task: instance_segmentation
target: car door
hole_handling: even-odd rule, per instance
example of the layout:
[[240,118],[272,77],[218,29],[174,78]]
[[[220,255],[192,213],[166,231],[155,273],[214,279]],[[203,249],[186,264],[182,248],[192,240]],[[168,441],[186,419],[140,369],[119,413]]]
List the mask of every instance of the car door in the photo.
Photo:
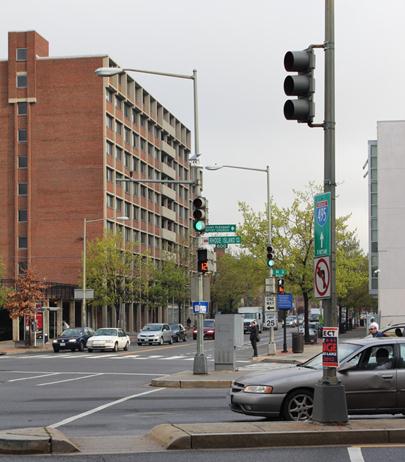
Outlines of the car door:
[[[346,394],[348,410],[357,412],[362,411],[368,411],[372,412],[377,409],[391,409],[397,407],[397,371],[395,367],[395,353],[394,344],[385,344],[374,345],[364,350],[350,360],[351,368],[343,373],[338,374],[340,379],[344,385]],[[377,352],[382,347],[388,351],[388,360],[383,369],[377,362]]]
[[398,408],[405,409],[405,343],[399,343],[397,345],[399,352],[399,358],[397,366],[397,373],[398,403]]
[[119,334],[118,332],[119,338],[119,347],[123,349],[125,347],[126,341],[126,336],[125,332],[121,329],[119,329]]
[[171,339],[172,334],[170,328],[170,326],[166,324],[164,324],[163,327],[163,337],[165,342],[169,342]]

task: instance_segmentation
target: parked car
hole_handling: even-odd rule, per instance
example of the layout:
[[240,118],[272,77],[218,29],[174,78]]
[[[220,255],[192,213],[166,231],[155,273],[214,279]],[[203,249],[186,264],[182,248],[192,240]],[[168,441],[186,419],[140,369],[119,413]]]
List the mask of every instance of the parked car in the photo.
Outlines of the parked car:
[[[390,337],[388,338],[366,338],[353,340],[339,344],[338,349],[340,367],[337,370],[338,379],[344,384],[349,414],[388,414],[405,413],[405,338]],[[307,420],[312,416],[314,387],[322,377],[322,352],[305,363],[238,378],[232,384],[230,395],[230,406],[232,411],[248,415],[282,418],[289,420]]]
[[[286,326],[289,327],[296,327],[297,325],[297,317],[295,316],[287,316],[286,319]],[[284,321],[282,325],[284,326]]]
[[[203,333],[204,339],[210,339],[214,340],[215,338],[215,320],[213,319],[205,319],[203,322]],[[193,339],[196,340],[197,338],[197,330],[196,326],[193,330]]]
[[130,339],[123,329],[117,328],[100,328],[96,330],[93,336],[88,339],[87,344],[87,348],[90,353],[94,350],[111,350],[116,352],[120,349],[127,351],[130,345]]
[[173,342],[177,342],[181,341],[186,342],[186,330],[182,324],[174,323],[170,323],[169,326],[171,330],[172,334]]
[[[318,337],[318,323],[309,322],[308,324],[309,334],[309,339],[311,343],[317,343]],[[299,325],[299,333],[305,334],[305,325],[301,325],[300,327]]]
[[96,332],[92,329],[87,327],[81,328],[69,328],[63,331],[52,343],[53,349],[55,353],[59,352],[61,350],[69,350],[73,351],[77,350],[83,352],[87,344],[89,338],[93,336]]
[[146,344],[150,345],[154,344],[158,344],[162,345],[166,343],[172,344],[173,342],[172,332],[168,324],[160,323],[151,323],[144,326],[137,336],[137,341],[138,345],[142,345]]

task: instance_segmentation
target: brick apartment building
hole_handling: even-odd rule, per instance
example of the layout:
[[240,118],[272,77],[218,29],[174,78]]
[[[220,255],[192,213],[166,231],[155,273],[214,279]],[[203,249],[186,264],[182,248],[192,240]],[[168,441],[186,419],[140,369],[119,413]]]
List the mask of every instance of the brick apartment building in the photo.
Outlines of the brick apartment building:
[[[103,230],[121,230],[126,242],[136,242],[140,252],[147,252],[156,260],[177,255],[188,248],[190,223],[190,190],[188,185],[170,185],[150,183],[120,183],[115,180],[125,178],[190,179],[189,159],[191,136],[190,131],[151,95],[127,74],[106,78],[96,77],[95,68],[117,65],[107,55],[91,56],[50,57],[48,42],[35,31],[10,32],[8,36],[8,59],[0,62],[0,257],[5,268],[4,279],[13,280],[28,267],[49,283],[48,305],[60,308],[47,314],[51,337],[61,330],[62,319],[72,326],[80,325],[81,301],[74,300],[73,289],[80,286],[82,259],[84,219],[100,221],[87,224],[87,240],[103,235]],[[167,309],[149,310],[135,303],[125,305],[127,331],[137,331],[144,322],[168,320]],[[88,324],[94,326],[115,325],[115,310],[108,307],[88,309]],[[21,336],[22,328],[16,322],[13,328],[13,339]],[[116,220],[123,215],[130,218],[126,221]]]

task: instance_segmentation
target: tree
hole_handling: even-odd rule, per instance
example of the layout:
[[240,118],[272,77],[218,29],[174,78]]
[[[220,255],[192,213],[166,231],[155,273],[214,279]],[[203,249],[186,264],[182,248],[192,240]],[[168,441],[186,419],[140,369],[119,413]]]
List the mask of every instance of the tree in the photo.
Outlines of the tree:
[[[309,342],[308,319],[309,302],[313,296],[313,260],[314,256],[313,229],[314,218],[313,213],[313,196],[320,192],[320,187],[310,182],[305,191],[294,191],[295,195],[290,208],[279,208],[276,204],[272,204],[272,242],[274,249],[276,266],[287,270],[286,283],[289,291],[296,295],[302,295],[304,302],[305,330],[305,340]],[[337,290],[338,296],[343,297],[355,287],[362,284],[368,275],[363,273],[357,275],[359,262],[363,255],[355,235],[355,231],[349,231],[347,222],[350,216],[339,217],[336,221],[337,259]],[[242,238],[242,245],[248,249],[254,256],[265,260],[267,236],[266,228],[267,220],[264,214],[254,212],[247,204],[241,203],[240,208],[243,215],[243,223],[239,228],[239,233]]]
[[[36,314],[37,304],[41,302],[45,299],[44,292],[46,285],[36,279],[32,271],[28,270],[24,275],[19,275],[16,281],[15,288],[11,290],[7,293],[5,307],[9,312],[10,318],[15,319],[25,316],[29,318],[30,322],[35,319]],[[30,345],[31,343],[31,335],[30,337]]]
[[95,290],[95,298],[90,303],[96,306],[102,306],[106,305],[115,307],[116,313],[117,324],[121,325],[123,321],[123,314],[121,311],[122,304],[129,303],[140,300],[145,292],[146,279],[142,275],[142,256],[135,254],[132,246],[127,244],[126,248],[122,250],[122,234],[117,234],[109,233],[104,236],[88,243],[87,263],[87,285]]
[[265,265],[254,256],[245,254],[233,255],[227,253],[217,258],[217,272],[213,279],[211,290],[211,297],[216,309],[226,313],[232,313],[236,311],[242,300],[246,305],[262,303],[263,298],[262,287],[266,272]]

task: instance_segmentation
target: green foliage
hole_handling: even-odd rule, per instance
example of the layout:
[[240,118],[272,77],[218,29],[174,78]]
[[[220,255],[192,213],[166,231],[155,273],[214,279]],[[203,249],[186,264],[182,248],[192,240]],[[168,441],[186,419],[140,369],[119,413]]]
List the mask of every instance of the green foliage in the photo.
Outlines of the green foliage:
[[[217,272],[213,279],[211,289],[211,298],[217,310],[222,312],[229,313],[235,312],[243,299],[243,304],[250,305],[261,303],[263,282],[266,274],[266,268],[264,262],[251,255],[247,255],[241,254],[237,256],[226,254],[217,258]],[[260,302],[256,302],[259,297]]]
[[149,290],[149,301],[152,301],[155,305],[164,306],[171,302],[177,303],[178,305],[182,305],[189,296],[189,277],[186,268],[179,266],[174,261],[169,260],[163,261],[160,267],[154,268],[153,281]]

